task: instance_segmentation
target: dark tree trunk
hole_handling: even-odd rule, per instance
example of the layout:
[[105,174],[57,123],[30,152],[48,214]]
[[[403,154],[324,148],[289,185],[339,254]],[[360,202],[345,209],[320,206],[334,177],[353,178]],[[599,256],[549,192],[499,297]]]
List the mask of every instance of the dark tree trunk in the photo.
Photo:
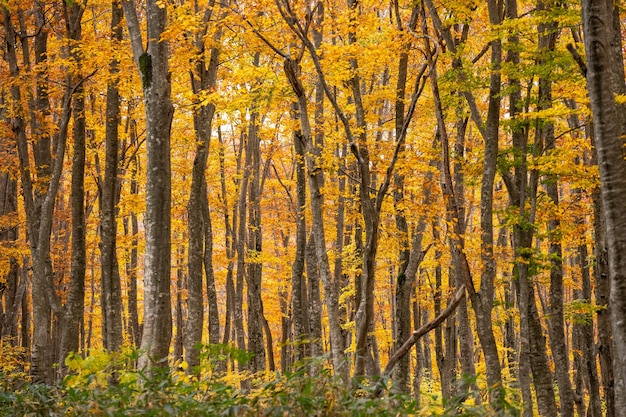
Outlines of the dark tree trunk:
[[[461,247],[453,249],[454,263],[463,271],[460,275],[468,291],[470,301],[476,317],[476,330],[485,357],[487,381],[490,390],[489,401],[491,406],[498,411],[503,407],[505,395],[502,384],[501,367],[495,338],[493,330],[491,313],[494,301],[494,283],[496,275],[496,267],[493,250],[494,244],[493,219],[493,192],[497,158],[500,114],[500,107],[502,46],[500,40],[491,40],[491,67],[487,118],[484,121],[476,106],[476,101],[471,91],[461,91],[469,106],[472,118],[485,142],[480,202],[481,218],[481,276],[479,292],[474,286],[465,255],[462,250],[464,245],[462,235],[458,222],[460,218],[450,172],[448,140],[443,113],[438,91],[436,71],[431,62],[431,82],[436,102],[436,113],[444,156],[443,167],[444,172],[442,186],[449,216],[456,224],[454,233],[458,235],[452,245]],[[432,1],[425,2],[430,11],[435,28],[439,30],[452,52],[456,51],[455,43],[449,27],[444,28]],[[487,3],[490,23],[496,25],[500,24],[502,19],[501,2],[491,0]],[[453,66],[457,69],[462,69],[461,59],[454,59]],[[428,57],[430,63],[433,57]],[[426,29],[424,21],[424,33]]]
[[[196,133],[196,152],[193,165],[192,180],[188,205],[188,281],[187,314],[185,341],[185,357],[191,372],[199,363],[199,352],[197,345],[201,343],[204,317],[203,276],[203,266],[205,271],[209,313],[209,337],[211,343],[217,343],[219,339],[219,320],[212,262],[212,231],[207,194],[206,172],[215,106],[212,102],[201,106],[194,111],[194,129]],[[215,2],[211,1],[203,13],[203,29],[195,35],[195,46],[197,59],[194,70],[190,74],[193,93],[198,96],[214,91],[217,81],[219,51],[219,43],[221,39],[221,30],[217,30],[213,37],[214,47],[210,49],[208,60],[205,54],[205,36],[209,30],[209,21],[214,11]]]
[[[248,334],[248,351],[254,355],[250,363],[250,370],[255,373],[266,369],[266,353],[264,345],[263,328],[263,309],[261,293],[262,263],[256,258],[262,255],[262,237],[260,203],[261,182],[260,141],[258,134],[258,114],[255,110],[251,115],[248,136],[245,169],[249,170],[250,180],[248,187],[248,218],[246,239],[247,243],[247,255],[254,259],[246,267],[246,275],[248,310],[247,330]],[[255,65],[259,65],[259,56],[258,53],[255,57]]]
[[[18,346],[18,331],[20,306],[25,298],[25,293],[28,282],[20,279],[20,267],[17,259],[12,255],[9,260],[9,269],[0,286],[0,340],[12,346]],[[18,208],[18,188],[17,181],[13,177],[13,173],[5,172],[0,172],[0,218],[17,220]],[[19,228],[12,222],[0,231],[0,244],[6,244],[11,245],[15,244],[19,237]]]
[[[306,244],[307,238],[305,213],[306,195],[305,146],[301,131],[297,130],[293,135],[294,146],[296,157],[295,163],[296,175],[296,200],[295,204],[296,226],[296,250],[294,262],[292,268],[292,303],[293,337],[295,344],[295,360],[300,361],[311,355],[310,342],[310,330],[306,278],[304,274],[306,253]],[[299,119],[297,103],[292,105],[292,118]]]
[[[569,374],[569,361],[564,330],[563,293],[563,277],[562,252],[560,238],[560,220],[553,215],[548,222],[549,247],[548,254],[551,263],[550,272],[549,313],[548,328],[556,378],[559,390],[560,408],[561,415],[565,417],[574,416],[574,395]],[[539,24],[539,36],[538,47],[540,56],[554,52],[559,32],[555,21]],[[539,78],[538,106],[540,110],[549,110],[552,106],[552,82],[549,73]],[[555,141],[554,126],[551,120],[544,120],[538,128],[546,154],[550,154],[555,148]],[[559,201],[558,183],[555,175],[547,175],[546,192],[555,207],[558,207]],[[541,58],[536,62],[540,66],[552,65]],[[546,5],[540,1],[537,8],[543,11],[547,9]]]
[[[84,90],[80,85],[76,90],[76,95],[73,106],[74,124],[73,128],[74,150],[72,165],[71,194],[71,219],[72,227],[71,246],[72,250],[71,261],[71,274],[69,290],[65,307],[63,324],[61,334],[59,364],[59,371],[61,379],[66,372],[65,363],[65,357],[70,352],[78,352],[80,331],[84,318],[85,279],[86,273],[86,234],[85,211],[85,193],[84,189],[86,140],[85,107]],[[64,2],[64,9],[66,21],[67,37],[78,44],[81,40],[81,26],[83,7],[77,3],[67,6]],[[70,56],[76,63],[78,69],[81,65],[81,56],[73,42],[70,46]],[[78,83],[82,77],[80,72],[72,76],[74,83]]]
[[[121,286],[117,256],[117,210],[116,206],[119,196],[118,163],[119,142],[120,100],[118,88],[118,80],[114,77],[107,86],[105,134],[106,149],[105,154],[105,169],[104,178],[101,188],[101,210],[102,214],[100,227],[101,237],[101,280],[102,290],[101,303],[103,327],[103,342],[105,349],[112,351],[118,351],[123,343],[122,324],[122,303]],[[112,5],[111,34],[113,39],[120,42],[123,37],[121,23],[123,16],[123,11],[118,0],[113,0]],[[119,63],[114,59],[109,65],[109,71],[116,78],[119,74]],[[136,312],[136,286],[129,291],[129,311],[134,303]],[[135,335],[134,321],[135,317],[130,311],[129,316],[131,334]]]

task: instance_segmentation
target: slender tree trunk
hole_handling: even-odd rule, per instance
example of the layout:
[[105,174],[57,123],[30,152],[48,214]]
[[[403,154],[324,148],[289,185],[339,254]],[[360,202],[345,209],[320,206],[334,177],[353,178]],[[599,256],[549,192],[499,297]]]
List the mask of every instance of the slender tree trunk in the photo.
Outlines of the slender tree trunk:
[[[292,316],[294,332],[295,352],[296,350],[295,361],[301,361],[312,353],[309,344],[310,332],[307,291],[306,278],[304,274],[306,253],[306,239],[307,241],[305,210],[306,200],[305,144],[300,130],[293,133],[294,146],[296,154],[295,166],[296,172],[296,250],[294,262],[292,268]],[[299,119],[297,112],[298,104],[294,103],[292,107],[292,118]]]
[[[66,371],[65,364],[65,357],[70,352],[77,352],[79,347],[79,331],[84,319],[85,278],[86,272],[86,233],[85,210],[85,195],[84,188],[86,141],[85,105],[84,90],[80,85],[76,90],[76,96],[73,104],[74,124],[73,128],[74,152],[72,163],[71,196],[71,216],[72,230],[71,245],[72,249],[71,262],[71,274],[70,285],[64,313],[64,321],[61,333],[59,365],[59,372],[62,379]],[[82,37],[81,26],[83,8],[79,3],[75,3],[70,6],[64,5],[64,10],[66,21],[67,36],[70,43],[70,55],[79,69],[81,65],[81,58],[74,42],[80,43]],[[80,82],[82,75],[78,72],[72,76],[74,84]]]
[[[453,254],[460,257],[457,261],[464,271],[461,275],[469,293],[469,298],[476,317],[478,337],[485,356],[487,381],[490,391],[490,405],[497,410],[502,409],[505,396],[502,385],[501,367],[492,324],[491,312],[493,308],[496,268],[493,250],[494,241],[493,234],[493,191],[497,160],[500,113],[500,86],[501,80],[500,69],[502,58],[502,45],[499,39],[491,40],[491,70],[489,88],[488,112],[485,121],[477,110],[475,99],[471,91],[462,91],[470,108],[472,118],[485,142],[480,206],[481,212],[481,270],[480,291],[475,290],[465,255],[462,251],[464,245],[462,237],[456,237],[455,247],[459,243],[461,248],[453,249]],[[444,157],[444,178],[442,183],[449,215],[456,219],[455,233],[460,235],[458,224],[459,215],[450,173],[448,149],[448,140],[438,91],[436,71],[432,64],[432,57],[428,57],[431,69],[430,75],[437,106],[436,112]],[[432,0],[425,0],[436,28],[441,32],[452,52],[456,51],[455,43],[449,28],[444,28],[433,4]],[[490,24],[499,25],[502,19],[501,2],[490,0],[488,6]],[[457,58],[453,65],[459,70],[462,66],[461,61]],[[425,26],[423,32],[427,33]]]
[[[206,172],[215,106],[212,102],[196,109],[194,113],[194,126],[197,142],[192,174],[192,181],[188,206],[188,295],[187,299],[188,313],[186,324],[185,345],[185,357],[191,372],[199,363],[199,351],[196,346],[201,343],[204,317],[203,278],[203,265],[206,278],[209,314],[209,335],[211,344],[219,341],[219,320],[212,262],[212,232],[207,194]],[[212,92],[216,88],[219,53],[219,44],[221,40],[221,29],[217,30],[213,37],[215,47],[211,48],[208,60],[203,53],[205,46],[205,36],[209,29],[209,21],[214,12],[215,3],[211,1],[204,12],[203,19],[203,30],[195,35],[195,46],[198,56],[194,70],[190,75],[193,93],[198,95]]]
[[[101,199],[102,215],[100,228],[101,234],[101,277],[102,293],[101,302],[104,332],[103,336],[105,348],[110,351],[118,351],[123,343],[122,324],[122,305],[121,286],[117,256],[117,212],[116,205],[119,197],[118,162],[120,107],[120,100],[118,88],[118,80],[113,78],[107,86],[105,134],[106,149],[105,172],[102,187]],[[111,33],[113,39],[120,42],[123,37],[121,23],[123,16],[123,11],[118,0],[114,0],[112,4]],[[119,75],[119,64],[116,60],[112,60],[109,65],[109,70],[114,77]],[[135,318],[130,311],[131,334],[135,334],[134,323]],[[132,296],[136,291],[136,284],[134,289],[129,292],[129,311],[133,303]]]
[[[551,263],[550,274],[550,294],[548,328],[556,378],[559,389],[560,408],[561,416],[574,416],[574,395],[569,374],[569,363],[564,330],[563,295],[563,270],[562,259],[563,255],[560,240],[560,220],[553,215],[548,222],[549,244],[548,255]],[[553,22],[539,24],[539,39],[538,46],[540,55],[554,51],[558,35],[557,24]],[[540,110],[549,110],[552,106],[552,82],[549,74],[539,78],[538,106]],[[555,148],[554,126],[551,120],[538,122],[542,124],[538,128],[547,153],[552,152]],[[554,206],[558,208],[559,200],[558,183],[555,175],[548,175],[546,191]],[[539,2],[537,7],[541,10],[546,10],[546,6],[543,2]],[[542,66],[549,65],[543,59],[539,59],[537,65]]]
[[175,308],[174,314],[175,316],[175,332],[173,340],[173,360],[175,363],[183,360],[186,352],[184,352],[184,344],[186,336],[185,321],[185,315],[182,297],[182,293],[186,290],[185,283],[188,281],[185,276],[184,259],[185,252],[183,246],[177,250],[176,269]]
[[[263,328],[263,309],[261,293],[262,263],[256,258],[262,255],[262,237],[260,203],[261,182],[260,141],[258,134],[258,113],[254,109],[250,119],[247,144],[245,169],[250,171],[250,180],[248,186],[248,216],[246,240],[247,244],[247,255],[253,258],[246,266],[246,274],[248,313],[247,327],[248,337],[248,350],[255,355],[250,362],[250,370],[255,373],[266,369],[266,353],[264,345]],[[259,64],[260,55],[256,54],[255,59],[255,65]]]
[[[20,267],[17,259],[12,255],[9,261],[9,269],[7,273],[3,278],[3,282],[0,286],[0,341],[5,342],[12,346],[18,346],[18,330],[20,306],[25,298],[25,293],[28,281],[20,278]],[[14,173],[4,172],[0,172],[0,218],[13,218],[17,219],[18,207],[18,188],[17,181],[12,177]],[[6,242],[10,245],[15,244],[19,237],[19,230],[17,225],[9,224],[0,233],[0,242]],[[4,311],[1,310],[4,304]]]
[[[30,112],[30,132],[38,138],[32,141],[32,150],[36,179],[31,176],[31,167],[24,111],[21,106],[22,94],[19,84],[15,83],[11,88],[13,105],[11,122],[17,145],[27,224],[27,232],[30,243],[33,263],[33,277],[32,294],[34,327],[31,357],[31,375],[34,381],[51,382],[54,376],[53,362],[55,352],[51,323],[53,310],[57,320],[64,320],[64,312],[55,290],[52,278],[52,264],[50,252],[55,202],[60,185],[70,117],[72,108],[72,95],[81,83],[74,84],[68,75],[60,113],[57,123],[59,128],[55,135],[55,156],[53,164],[51,148],[51,138],[44,126],[50,112],[50,107],[47,92],[47,76],[44,70],[37,78],[34,99],[28,100]],[[47,11],[42,3],[35,3],[32,12],[36,29],[34,37],[34,53],[36,65],[45,66],[47,55]],[[17,60],[15,44],[7,41],[6,57],[11,77],[21,76]],[[8,39],[18,39],[13,26],[11,10],[4,6],[4,24]],[[30,37],[20,37],[26,72],[30,70]],[[25,33],[31,29],[26,27],[23,10],[17,10],[20,31]]]
[[[310,199],[313,227],[312,236],[314,240],[319,274],[324,288],[329,325],[331,352],[335,372],[346,379],[349,371],[344,356],[342,334],[338,312],[338,296],[335,290],[326,249],[326,242],[322,208],[323,202],[321,183],[323,179],[318,164],[318,159],[321,155],[321,148],[313,141],[311,125],[309,119],[307,98],[299,77],[299,70],[298,63],[290,59],[286,59],[284,63],[285,73],[298,99],[301,132],[306,148],[306,162],[309,178]],[[314,302],[312,291],[310,292],[312,306]],[[312,327],[312,337],[314,337],[314,331]]]

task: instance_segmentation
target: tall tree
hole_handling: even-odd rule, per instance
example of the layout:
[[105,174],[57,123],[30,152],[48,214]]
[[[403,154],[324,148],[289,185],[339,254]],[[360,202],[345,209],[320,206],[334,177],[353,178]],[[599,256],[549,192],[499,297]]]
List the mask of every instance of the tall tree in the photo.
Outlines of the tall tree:
[[[120,73],[118,59],[113,59],[109,64],[109,68],[112,78],[107,85],[105,133],[105,164],[104,177],[101,187],[101,273],[102,292],[101,301],[103,316],[103,333],[104,347],[110,351],[117,351],[122,346],[122,301],[121,286],[117,256],[117,213],[116,204],[119,198],[119,191],[118,168],[120,108],[119,79]],[[121,25],[123,14],[122,6],[118,0],[113,0],[111,6],[111,36],[114,41],[121,42],[123,38],[123,29]],[[134,334],[134,320],[131,314],[131,334]],[[133,303],[129,300],[129,308]]]
[[[490,390],[490,404],[497,409],[503,406],[504,395],[499,357],[492,322],[492,312],[494,301],[494,283],[496,275],[496,265],[494,255],[493,209],[493,194],[499,143],[500,108],[502,47],[500,38],[490,40],[491,58],[491,67],[488,94],[488,111],[484,121],[476,105],[476,99],[473,92],[466,88],[461,88],[461,94],[465,97],[471,113],[471,117],[478,129],[484,141],[483,174],[481,184],[480,203],[481,213],[480,217],[481,231],[481,278],[479,291],[475,288],[463,249],[464,244],[461,235],[458,209],[450,172],[448,142],[441,104],[436,102],[436,113],[443,154],[443,173],[442,190],[446,199],[448,214],[452,216],[455,238],[453,254],[459,257],[456,261],[467,290],[472,307],[476,316],[478,337],[485,356],[487,379]],[[436,30],[440,32],[449,50],[454,53],[458,51],[450,27],[443,25],[438,12],[431,0],[425,0]],[[489,23],[496,26],[502,23],[502,3],[490,0],[487,4]],[[453,68],[459,72],[459,81],[463,81],[463,68],[461,58],[456,56],[453,60]],[[435,68],[431,66],[431,83],[433,91],[438,90]],[[438,93],[434,93],[435,99],[440,101]]]
[[[64,360],[68,352],[78,352],[79,342],[79,330],[83,321],[84,311],[86,263],[86,236],[84,179],[85,175],[86,134],[84,89],[80,84],[76,89],[76,95],[73,105],[74,124],[73,129],[73,145],[74,152],[72,162],[71,199],[72,235],[71,241],[72,253],[70,286],[64,313],[64,321],[61,333],[61,343],[59,360],[61,375],[65,372]],[[78,50],[82,35],[82,16],[85,8],[77,2],[71,5],[63,4],[70,55],[80,69],[82,59]],[[72,76],[72,83],[79,83],[82,76],[80,71]]]
[[141,76],[146,117],[147,169],[146,180],[145,249],[144,274],[144,321],[141,348],[144,353],[140,358],[139,367],[146,368],[154,365],[166,366],[172,334],[171,295],[170,289],[171,247],[171,176],[170,143],[171,127],[174,111],[171,101],[171,83],[169,71],[169,49],[168,42],[161,38],[167,23],[167,14],[165,5],[158,0],[148,0],[146,4],[147,37],[147,47],[145,51],[135,1],[122,0],[123,6],[131,41],[134,59]]
[[[218,343],[220,329],[212,261],[205,262],[206,255],[212,259],[212,234],[210,214],[207,198],[206,169],[212,130],[213,117],[215,112],[215,104],[199,105],[194,114],[194,128],[196,132],[197,142],[192,174],[192,181],[188,206],[188,296],[187,300],[188,314],[186,325],[185,344],[186,360],[191,369],[199,364],[198,350],[196,345],[202,342],[203,319],[204,315],[203,280],[203,268],[206,276],[209,316],[209,339],[211,343]],[[209,94],[216,89],[221,30],[212,28],[211,21],[216,10],[223,14],[220,10],[215,8],[215,2],[211,0],[202,14],[202,29],[193,35],[196,60],[194,67],[190,73],[192,89],[198,100],[202,101],[202,95]],[[208,57],[205,53],[207,46],[206,38],[210,32],[214,30],[211,48]],[[195,14],[201,12],[196,4]]]
[[613,368],[615,379],[615,411],[617,416],[626,416],[626,255],[626,213],[623,209],[622,203],[626,197],[626,163],[624,159],[623,143],[617,110],[613,95],[616,91],[612,80],[615,75],[612,65],[611,49],[613,9],[612,2],[582,0],[584,40],[587,59],[587,81],[591,107],[593,116],[595,143],[598,155],[603,207],[605,216],[610,280],[610,304],[614,351]]

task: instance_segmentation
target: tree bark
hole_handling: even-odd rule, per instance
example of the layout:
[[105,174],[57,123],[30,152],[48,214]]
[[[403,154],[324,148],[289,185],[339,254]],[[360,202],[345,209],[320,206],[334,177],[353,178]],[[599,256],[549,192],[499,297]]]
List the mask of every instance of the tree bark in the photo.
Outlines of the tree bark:
[[[112,60],[109,65],[109,71],[114,77],[107,86],[105,134],[105,170],[101,196],[101,210],[102,214],[100,227],[101,235],[101,283],[102,287],[101,306],[102,311],[104,348],[111,352],[119,350],[123,342],[122,323],[122,305],[121,286],[117,256],[117,210],[116,206],[119,196],[118,166],[120,107],[120,100],[118,86],[119,62]],[[121,23],[123,16],[123,11],[118,0],[113,0],[111,8],[111,33],[112,39],[121,42],[123,38]],[[131,334],[135,334],[133,314],[129,313]],[[129,311],[134,302],[129,299]],[[129,296],[133,293],[131,289]]]
[[[311,355],[310,342],[310,330],[306,278],[304,274],[305,266],[307,237],[305,212],[306,200],[306,186],[305,145],[301,130],[299,130],[293,133],[293,139],[296,158],[295,162],[296,178],[296,249],[294,261],[292,267],[292,301],[293,337],[296,351],[295,360],[300,361]],[[298,103],[294,102],[292,108],[292,118],[299,119],[298,108]]]
[[[185,358],[191,372],[199,363],[199,351],[197,347],[202,341],[202,333],[204,321],[203,266],[206,278],[209,314],[209,333],[213,343],[219,341],[219,319],[217,310],[214,278],[212,274],[212,232],[207,194],[206,172],[215,106],[212,102],[201,106],[194,111],[194,128],[196,135],[196,149],[192,173],[192,180],[188,205],[188,280],[187,284],[188,290],[187,304],[188,310],[185,338]],[[205,38],[209,29],[209,21],[214,12],[215,1],[211,1],[204,12],[202,30],[195,34],[194,46],[198,57],[190,74],[193,93],[198,96],[212,92],[216,86],[220,50],[218,46],[211,48],[208,59],[204,56]],[[219,45],[221,38],[221,32],[219,28],[213,36],[214,45]]]
[[168,42],[160,38],[167,23],[166,9],[160,6],[156,0],[148,0],[146,4],[148,49],[144,51],[141,33],[138,23],[135,1],[123,0],[124,11],[130,35],[134,58],[142,79],[146,116],[147,170],[146,181],[145,248],[144,273],[144,321],[141,348],[143,352],[138,363],[140,369],[156,366],[166,367],[172,335],[171,294],[170,290],[171,248],[171,180],[170,141],[171,125],[174,111],[171,101],[171,85],[168,60],[169,49]]
[[614,348],[613,367],[615,382],[615,416],[626,416],[626,213],[623,209],[623,202],[626,198],[626,163],[624,159],[623,144],[617,111],[613,96],[616,92],[612,80],[614,73],[611,64],[611,32],[613,12],[610,2],[593,2],[589,0],[582,0],[583,28],[585,36],[585,48],[587,56],[587,82],[594,124],[594,133],[600,171],[603,209],[605,214],[610,284],[610,309]]
[[[61,378],[66,374],[65,357],[70,352],[78,352],[80,329],[83,323],[84,315],[85,282],[86,270],[86,234],[84,181],[85,177],[86,142],[86,130],[84,89],[79,84],[73,104],[74,126],[73,125],[74,152],[72,162],[71,197],[71,219],[72,227],[71,246],[72,250],[71,261],[71,275],[67,299],[64,310],[64,321],[61,332],[59,363],[59,373]],[[67,37],[70,43],[70,57],[75,61],[77,68],[81,68],[81,57],[76,46],[82,39],[81,24],[84,9],[79,3],[75,3],[70,6],[64,3],[64,11],[66,22]],[[72,75],[73,83],[78,84],[83,76],[79,72]]]

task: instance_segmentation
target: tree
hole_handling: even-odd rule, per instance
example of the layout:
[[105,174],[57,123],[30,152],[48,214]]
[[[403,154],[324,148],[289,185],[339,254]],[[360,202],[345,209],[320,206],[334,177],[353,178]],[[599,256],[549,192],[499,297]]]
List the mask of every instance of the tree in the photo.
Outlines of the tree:
[[135,1],[122,0],[122,2],[132,45],[134,59],[141,76],[146,116],[146,132],[147,154],[145,236],[146,246],[144,274],[144,321],[141,348],[143,352],[139,362],[139,367],[166,366],[171,342],[172,328],[170,281],[171,253],[171,176],[170,143],[171,125],[174,111],[171,101],[171,84],[168,61],[169,52],[168,41],[161,39],[167,22],[167,13],[163,4],[155,0],[148,0],[146,9],[147,29],[147,47],[145,51]]
[[603,206],[606,222],[606,231],[610,279],[610,306],[612,323],[614,355],[613,369],[615,377],[615,415],[626,415],[626,348],[626,275],[626,259],[624,255],[626,247],[626,213],[621,207],[621,203],[626,197],[626,164],[624,160],[623,145],[616,106],[614,99],[613,69],[611,65],[612,13],[612,1],[595,2],[582,0],[584,40],[587,57],[587,79],[590,102],[593,115],[594,133],[599,164]]

